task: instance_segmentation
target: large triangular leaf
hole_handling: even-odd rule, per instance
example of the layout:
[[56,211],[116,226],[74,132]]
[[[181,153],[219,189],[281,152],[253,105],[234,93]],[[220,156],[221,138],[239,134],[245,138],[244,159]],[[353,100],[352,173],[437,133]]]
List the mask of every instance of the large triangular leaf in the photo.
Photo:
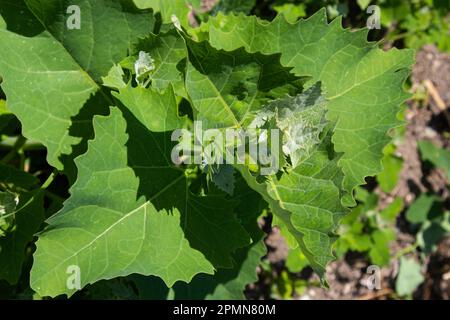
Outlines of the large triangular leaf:
[[335,232],[341,217],[348,211],[342,206],[340,201],[342,194],[339,188],[342,182],[342,172],[337,165],[339,158],[334,152],[328,135],[315,150],[294,169],[290,168],[279,177],[273,176],[266,177],[265,181],[259,182],[246,167],[236,166],[251,188],[260,193],[278,219],[296,239],[302,251],[308,259],[311,265],[318,274],[323,277],[327,263],[334,258],[332,252],[332,246],[336,238]]
[[243,15],[228,15],[218,14],[193,33],[200,39],[208,39],[213,47],[230,51],[243,47],[248,52],[261,52],[265,54],[281,53],[281,65],[293,68],[294,73],[300,76],[311,76],[311,83],[321,82],[328,102],[327,119],[336,123],[333,140],[336,151],[344,153],[338,165],[343,169],[345,175],[343,186],[348,193],[344,198],[344,203],[348,205],[355,204],[351,194],[354,187],[363,183],[366,176],[373,175],[381,171],[382,148],[388,143],[387,131],[399,124],[396,115],[399,110],[398,106],[409,97],[403,91],[402,85],[414,60],[413,50],[401,50],[393,49],[386,53],[378,49],[376,43],[370,43],[366,41],[368,30],[353,31],[342,29],[340,17],[328,25],[324,9],[310,18],[294,24],[289,24],[281,14],[271,22],[265,21]]
[[132,278],[138,288],[139,294],[139,298],[144,300],[153,299],[163,300],[167,299],[186,300],[202,299],[221,300],[240,300],[245,298],[244,294],[244,290],[247,285],[257,281],[256,269],[260,262],[262,256],[267,252],[264,244],[261,240],[254,243],[250,246],[239,250],[234,256],[236,261],[236,266],[232,269],[220,269],[214,276],[201,274],[195,277],[190,284],[181,283],[177,283],[171,291],[162,283],[153,277],[132,276]]
[[[146,36],[154,30],[154,18],[150,11],[144,11],[136,9],[131,0],[99,0],[95,1],[87,0],[58,0],[54,1],[38,0],[26,0],[27,5],[48,31],[61,43],[84,70],[98,83],[114,64],[127,57],[128,51],[137,40]],[[70,15],[66,10],[71,6],[78,6],[80,11],[80,29],[70,29],[67,25]]]
[[47,147],[48,153],[47,159],[49,163],[59,169],[64,168],[59,158],[61,154],[70,154],[72,150],[71,146],[79,143],[80,138],[68,135],[72,117],[76,116],[85,103],[98,87],[76,63],[58,42],[47,36],[28,38],[0,29],[0,49],[2,53],[2,59],[0,59],[0,74],[3,79],[2,88],[7,95],[8,107],[22,123],[24,136],[39,141]]
[[317,84],[298,96],[283,98],[271,101],[260,111],[250,125],[250,126],[259,128],[271,123],[273,123],[273,129],[277,128],[283,132],[282,147],[283,153],[290,158],[293,168],[297,167],[301,160],[309,156],[315,145],[320,144],[320,135],[326,124],[325,117],[326,107],[325,100],[320,89],[320,85]]
[[[73,265],[80,267],[81,287],[96,281],[135,273],[162,278],[176,298],[243,298],[242,291],[246,283],[255,280],[255,268],[264,249],[256,223],[262,197],[285,232],[289,232],[313,267],[323,279],[326,264],[331,260],[335,229],[347,206],[353,206],[352,189],[380,169],[381,151],[388,139],[386,133],[397,124],[398,105],[405,99],[402,83],[413,60],[411,52],[395,50],[384,52],[366,41],[367,31],[343,31],[339,18],[328,25],[324,12],[292,25],[280,16],[269,22],[252,17],[218,14],[189,35],[179,24],[188,26],[188,1],[76,0],[19,0],[15,2],[0,0],[0,48],[2,52],[0,74],[9,109],[23,124],[23,135],[47,146],[49,163],[69,176],[71,185],[69,198],[60,212],[48,220],[48,226],[39,236],[31,278],[32,287],[42,296],[72,295],[77,289],[69,285]],[[242,175],[238,178],[231,167],[220,166],[216,177],[210,173],[214,165],[173,164],[171,134],[174,129],[190,128],[195,120],[203,121],[203,128],[281,129],[278,173],[263,177],[263,165],[235,165]],[[81,30],[67,28],[68,5],[80,6]],[[8,201],[30,188],[4,182],[1,187],[11,193]],[[159,10],[156,20],[150,11],[135,9],[134,2]],[[242,178],[258,194],[241,189]],[[31,230],[19,245],[22,249],[32,237]],[[153,25],[158,18],[176,25]],[[18,272],[7,276],[17,280]],[[268,141],[268,134],[257,140]],[[10,180],[9,168],[3,173]],[[254,160],[253,154],[244,158]]]
[[[5,208],[1,209],[5,204],[0,198],[0,234],[2,233],[1,222],[6,222],[8,229],[2,238],[0,235],[0,279],[4,279],[13,284],[17,282],[22,271],[22,267],[23,261],[26,255],[26,247],[33,239],[44,219],[44,193],[37,187],[39,180],[30,174],[16,169],[16,168],[0,164],[0,190],[6,190],[6,192],[0,191],[0,195],[8,195],[13,201],[12,205],[9,210]],[[9,217],[2,219],[2,213]]]
[[146,38],[141,40],[135,47],[135,51],[143,51],[149,54],[154,61],[155,69],[151,74],[152,83],[152,87],[161,90],[166,88],[171,84],[180,90],[184,90],[183,77],[181,70],[181,63],[187,56],[187,50],[185,41],[175,28],[172,27],[168,30],[157,35],[151,34]]
[[35,234],[39,229],[44,219],[44,204],[43,193],[39,189],[32,192],[25,192],[20,194],[14,217],[14,228],[3,237],[0,237],[0,279],[4,279],[12,284],[17,283],[21,274],[24,258],[26,254],[26,247],[33,239]]
[[[106,75],[111,67],[126,57],[133,42],[153,30],[154,19],[151,12],[137,12],[130,0],[119,1],[103,0],[94,2],[85,0],[71,1],[56,1],[26,0],[26,6],[23,0],[19,0],[12,6],[8,0],[0,0],[1,13],[7,23],[8,30],[0,30],[0,48],[2,55],[0,62],[0,75],[3,79],[2,87],[7,97],[9,109],[18,117],[22,124],[24,136],[35,139],[45,145],[48,150],[47,162],[59,169],[64,168],[60,156],[72,154],[72,146],[80,142],[82,137],[90,136],[88,131],[81,136],[72,136],[69,131],[74,117],[78,115],[91,95],[100,88],[95,81],[99,81],[101,75]],[[69,17],[66,12],[69,5],[78,5],[81,10],[81,28],[72,30],[67,29],[66,21]],[[19,27],[23,24],[43,32],[32,38],[26,37],[31,35],[27,28]],[[23,19],[17,22],[16,10],[21,10]]]
[[10,166],[4,165],[0,163],[0,185],[6,187],[6,186],[10,189],[14,190],[19,189],[26,190],[30,190],[34,187],[37,187],[39,180],[35,177],[30,174],[26,173],[27,172],[20,171]]
[[133,277],[141,299],[204,299],[225,300],[229,299],[236,300],[245,298],[244,293],[244,289],[248,284],[256,282],[258,278],[256,270],[262,257],[267,250],[262,240],[264,234],[257,225],[257,218],[260,214],[262,209],[261,202],[261,196],[256,192],[247,186],[246,182],[241,178],[236,181],[236,195],[233,199],[236,206],[236,211],[241,222],[252,237],[253,242],[250,246],[240,249],[234,254],[235,264],[232,269],[219,269],[215,275],[207,275],[201,274],[196,276],[191,283],[187,284],[183,283],[178,283],[170,290],[161,283],[152,277]]
[[[184,171],[173,166],[167,158],[171,145],[166,142],[167,135],[150,133],[144,126],[127,116],[128,126],[119,110],[112,108],[110,116],[95,118],[96,138],[91,142],[87,153],[76,160],[80,176],[71,190],[72,196],[65,203],[61,212],[49,220],[50,228],[39,236],[32,273],[31,286],[42,295],[74,294],[74,290],[66,287],[66,270],[70,265],[80,266],[82,286],[99,280],[136,273],[160,276],[170,287],[178,280],[189,282],[196,273],[213,273],[215,266],[230,267],[233,261],[229,255],[232,251],[249,243],[249,238],[230,211],[233,207],[218,196],[198,197],[189,192]],[[126,128],[129,135],[127,142]],[[209,238],[211,242],[202,241]],[[216,207],[221,202],[221,208]]]
[[291,74],[289,68],[284,68],[278,63],[279,55],[268,56],[257,54],[249,54],[242,50],[236,50],[232,52],[219,51],[213,48],[206,42],[197,43],[188,39],[189,59],[186,74],[186,89],[194,107],[198,112],[195,119],[202,122],[203,128],[226,128],[230,127],[239,128],[248,126],[254,118],[263,105],[272,99],[288,94],[295,95],[302,90],[302,79]]
[[119,89],[119,93],[113,93],[134,115],[136,118],[150,130],[154,132],[166,132],[185,127],[187,122],[187,118],[178,116],[178,106],[174,92],[171,85],[162,92],[156,91],[153,87],[149,88],[135,87],[134,89],[130,84]]

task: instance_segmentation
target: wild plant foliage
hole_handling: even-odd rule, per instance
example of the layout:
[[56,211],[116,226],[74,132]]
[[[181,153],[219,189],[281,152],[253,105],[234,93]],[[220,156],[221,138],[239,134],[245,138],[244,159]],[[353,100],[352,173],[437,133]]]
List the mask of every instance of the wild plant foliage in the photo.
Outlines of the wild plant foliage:
[[[412,51],[395,49],[385,52],[375,43],[366,42],[368,30],[351,31],[342,28],[340,17],[329,23],[324,10],[292,25],[281,14],[270,22],[250,16],[219,13],[197,28],[187,27],[184,17],[156,14],[151,9],[137,9],[132,1],[95,0],[57,1],[31,0],[0,0],[0,13],[5,23],[0,25],[0,75],[8,109],[20,120],[24,136],[42,143],[47,148],[49,164],[69,177],[70,195],[59,212],[45,220],[46,226],[38,235],[30,281],[32,289],[42,296],[73,295],[77,290],[100,280],[135,274],[160,277],[168,287],[187,292],[190,286],[212,298],[241,298],[244,285],[257,279],[255,269],[265,252],[257,220],[263,208],[269,209],[284,232],[290,235],[323,280],[326,264],[333,259],[332,246],[339,221],[354,204],[353,189],[381,170],[382,149],[389,141],[388,131],[399,125],[397,115],[400,106],[407,98],[403,85],[414,59]],[[279,130],[278,171],[261,175],[262,166],[247,153],[243,162],[224,164],[173,163],[172,154],[177,141],[171,138],[176,129],[193,130],[195,121],[200,121],[204,129]],[[32,204],[2,221],[16,228],[6,228],[0,239],[0,277],[14,283],[19,277],[25,247],[44,219],[42,194],[36,191],[36,181],[5,168],[0,170],[0,178],[14,186],[9,192],[19,196],[18,202],[8,195],[4,216],[32,200]],[[66,11],[69,5],[79,6],[80,24],[69,28],[68,21],[74,13]],[[79,273],[79,286],[69,284],[73,265]]]

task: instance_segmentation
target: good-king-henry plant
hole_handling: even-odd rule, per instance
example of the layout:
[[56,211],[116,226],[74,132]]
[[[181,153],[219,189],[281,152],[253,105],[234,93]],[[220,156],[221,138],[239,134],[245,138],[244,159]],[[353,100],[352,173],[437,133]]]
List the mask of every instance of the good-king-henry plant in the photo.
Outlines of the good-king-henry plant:
[[[400,124],[397,115],[401,104],[409,97],[402,87],[414,59],[412,51],[392,49],[385,52],[375,43],[367,41],[368,29],[353,31],[342,29],[340,17],[328,23],[325,9],[292,25],[281,14],[270,22],[251,16],[220,13],[194,29],[166,13],[156,14],[150,9],[137,9],[132,1],[95,0],[20,0],[14,1],[0,0],[0,74],[7,107],[21,122],[23,136],[38,141],[47,148],[47,162],[70,180],[70,195],[60,210],[45,221],[45,228],[38,234],[30,280],[31,288],[42,296],[72,295],[81,288],[101,280],[138,274],[158,277],[176,292],[187,287],[206,288],[210,298],[242,298],[245,285],[256,280],[256,267],[265,251],[257,220],[263,209],[268,209],[292,248],[299,247],[323,282],[325,267],[333,258],[332,247],[338,222],[354,204],[353,189],[381,170],[382,149],[389,141],[388,131]],[[0,236],[0,278],[16,283],[22,265],[24,249],[43,221],[43,197],[39,186],[30,187],[28,191],[14,191],[19,197],[18,205],[29,203],[8,223],[17,224],[14,236]],[[67,28],[68,5],[79,6],[80,28]],[[78,286],[68,285],[69,269],[79,272]]]

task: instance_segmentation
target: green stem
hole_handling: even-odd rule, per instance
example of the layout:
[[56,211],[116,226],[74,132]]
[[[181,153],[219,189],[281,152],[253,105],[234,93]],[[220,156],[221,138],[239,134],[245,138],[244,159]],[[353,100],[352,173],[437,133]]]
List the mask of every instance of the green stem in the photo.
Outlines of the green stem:
[[403,32],[405,33],[398,34],[387,39],[387,40],[392,42],[397,41],[413,34],[412,32]]
[[42,190],[43,190],[47,189],[54,180],[57,175],[59,174],[58,170],[55,169],[50,175],[40,188]]
[[[28,151],[29,150],[45,150],[45,146],[44,146],[40,143],[38,141],[32,140],[27,140],[25,144],[23,145],[22,150]],[[0,150],[5,150],[9,151],[14,148],[17,139],[15,139],[12,137],[7,137],[7,138],[0,142]]]
[[21,148],[24,146],[27,140],[27,139],[22,136],[19,136],[13,146],[12,150],[4,157],[2,158],[1,162],[6,163],[7,163],[13,159]]
[[47,179],[42,186],[34,190],[38,190],[35,195],[34,195],[21,207],[15,211],[6,215],[0,217],[3,219],[10,217],[15,215],[31,204],[39,193],[47,191],[46,190],[46,188],[48,188],[54,180],[57,175],[58,175],[58,171],[55,169],[50,175]]
[[416,250],[418,246],[418,243],[415,243],[411,245],[405,248],[404,248],[396,253],[395,258],[396,259],[397,259],[407,254]]

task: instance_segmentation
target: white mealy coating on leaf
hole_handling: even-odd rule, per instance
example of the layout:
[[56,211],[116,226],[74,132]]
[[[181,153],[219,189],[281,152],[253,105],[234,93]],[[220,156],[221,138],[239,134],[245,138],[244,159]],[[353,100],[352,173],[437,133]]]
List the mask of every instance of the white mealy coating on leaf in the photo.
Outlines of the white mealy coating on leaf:
[[171,19],[172,22],[176,28],[180,31],[182,31],[180,19],[179,21],[178,17],[174,14],[172,14]]
[[[7,191],[8,192],[0,192],[0,237],[5,236],[8,229],[12,226],[12,222],[14,219],[14,213],[19,202],[18,195],[12,193]],[[1,252],[1,246],[0,249]]]
[[318,83],[303,93],[293,97],[289,96],[285,98],[272,101],[263,109],[259,111],[255,118],[250,125],[250,127],[259,128],[267,126],[269,122],[273,120],[276,127],[282,131],[283,135],[283,143],[282,150],[285,155],[290,157],[294,169],[302,159],[309,154],[314,146],[320,142],[319,136],[326,124],[325,117],[325,100],[321,94],[320,86]]
[[19,201],[18,195],[8,192],[0,192],[0,216],[3,215],[8,214],[14,211]]
[[[136,60],[134,67],[135,67],[136,79],[136,81],[139,85],[146,86],[146,85],[150,79],[148,77],[149,73],[155,69],[154,59],[146,52],[142,51],[140,51],[138,60]],[[145,83],[144,80],[148,80]]]

